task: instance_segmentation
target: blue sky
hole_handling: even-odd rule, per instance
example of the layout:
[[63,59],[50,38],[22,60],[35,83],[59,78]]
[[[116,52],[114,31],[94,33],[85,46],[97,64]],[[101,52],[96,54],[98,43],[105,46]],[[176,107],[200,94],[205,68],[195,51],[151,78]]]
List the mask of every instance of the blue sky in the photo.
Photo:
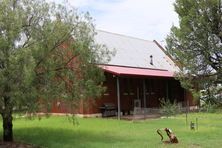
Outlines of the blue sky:
[[[170,29],[173,24],[177,26],[178,24],[178,19],[177,15],[174,11],[173,4],[175,0],[67,0],[71,5],[77,8],[81,11],[86,12],[88,11],[95,21],[96,27],[98,29],[116,33],[123,34],[140,38],[150,40],[156,40],[161,42],[165,39],[167,34],[169,34]],[[61,2],[64,0],[51,0],[57,2]]]

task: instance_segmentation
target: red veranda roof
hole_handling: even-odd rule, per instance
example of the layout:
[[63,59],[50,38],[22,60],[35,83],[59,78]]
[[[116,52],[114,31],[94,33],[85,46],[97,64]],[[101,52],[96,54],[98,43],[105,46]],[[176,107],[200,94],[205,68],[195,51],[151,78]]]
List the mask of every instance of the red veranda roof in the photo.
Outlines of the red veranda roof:
[[105,65],[100,65],[101,68],[107,72],[117,75],[127,75],[142,76],[146,76],[163,77],[174,77],[174,73],[166,70],[149,69],[142,68],[128,67],[117,66]]

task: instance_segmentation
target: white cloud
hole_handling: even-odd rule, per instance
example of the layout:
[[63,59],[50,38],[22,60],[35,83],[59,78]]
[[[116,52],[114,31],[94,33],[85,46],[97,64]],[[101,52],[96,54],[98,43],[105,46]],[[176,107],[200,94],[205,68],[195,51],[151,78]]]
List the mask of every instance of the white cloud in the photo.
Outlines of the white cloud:
[[70,4],[71,4],[76,7],[82,7],[90,5],[94,2],[97,2],[94,0],[68,0]]
[[[137,37],[146,39],[151,40],[155,39],[159,41],[164,40],[166,36],[169,32],[172,25],[178,25],[178,21],[177,14],[174,12],[173,3],[176,0],[108,0],[69,0],[70,4],[84,11],[89,11],[92,16],[96,21],[95,21],[97,28],[108,31]],[[60,0],[55,0],[58,1]]]

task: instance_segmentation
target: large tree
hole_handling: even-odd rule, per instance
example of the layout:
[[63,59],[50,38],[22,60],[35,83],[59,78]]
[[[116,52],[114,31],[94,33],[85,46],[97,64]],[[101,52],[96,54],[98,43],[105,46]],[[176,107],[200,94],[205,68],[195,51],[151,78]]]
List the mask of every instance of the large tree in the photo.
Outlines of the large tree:
[[[182,71],[178,75],[184,87],[193,91],[198,85],[199,89],[207,89],[210,93],[210,90],[216,90],[212,88],[218,88],[217,86],[222,83],[222,9],[221,0],[176,0],[175,5],[175,10],[179,17],[179,27],[172,26],[171,31],[166,40],[167,42],[167,50],[179,64]],[[207,100],[215,103],[219,100],[213,99]]]
[[17,110],[24,110],[30,113],[41,111],[49,111],[52,103],[53,99],[63,99],[69,103],[71,107],[76,106],[76,100],[94,96],[95,97],[99,96],[103,88],[101,84],[103,77],[103,73],[94,63],[106,62],[109,58],[109,53],[103,45],[99,45],[94,42],[94,38],[95,32],[91,17],[86,13],[78,13],[76,9],[70,7],[66,4],[60,5],[53,3],[48,3],[43,0],[0,0],[0,111],[3,121],[3,141],[12,141],[13,137],[12,122],[13,118],[12,113]]

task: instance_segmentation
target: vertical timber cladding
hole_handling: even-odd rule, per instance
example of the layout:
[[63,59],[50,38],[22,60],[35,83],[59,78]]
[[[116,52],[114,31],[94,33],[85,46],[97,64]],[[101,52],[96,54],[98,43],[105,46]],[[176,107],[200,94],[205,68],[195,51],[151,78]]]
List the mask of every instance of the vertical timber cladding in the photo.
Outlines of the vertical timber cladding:
[[102,94],[100,98],[91,99],[90,104],[87,108],[84,108],[84,113],[87,114],[97,113],[101,113],[101,110],[99,108],[105,103],[109,103],[113,104],[117,107],[118,106],[117,99],[116,76],[112,74],[108,73],[105,73],[105,81],[103,82],[103,86],[106,88],[104,93]]
[[115,103],[113,104],[117,105],[116,98],[116,86],[114,86],[115,84],[111,81],[115,80],[115,76],[114,78],[112,74],[105,73],[105,82],[104,80],[103,85],[106,89],[105,92],[100,96],[102,97],[96,98],[92,98],[84,99],[80,100],[79,104],[79,108],[74,112],[81,114],[90,114],[101,113],[100,107],[105,103]]
[[169,99],[172,103],[175,99],[177,101],[175,102],[182,104],[180,105],[185,106],[186,103],[184,97],[184,91],[185,91],[181,86],[179,81],[174,79],[170,80],[168,82],[168,91],[169,89],[168,94]]
[[188,106],[196,106],[200,104],[200,100],[197,99],[195,100],[191,92],[190,92],[186,90],[184,92],[185,101]]
[[181,103],[183,106],[185,101],[184,98],[184,92],[185,90],[180,86],[180,82],[172,78],[147,78],[146,80],[145,78],[146,92],[146,106],[151,108],[154,107],[160,107],[160,99],[166,99],[168,98],[172,103],[175,99],[177,103]]
[[[141,103],[141,107],[151,107],[149,108],[156,107],[160,107],[160,99],[167,99],[167,95],[172,101],[175,99],[177,103],[178,102],[184,103],[184,91],[182,87],[180,85],[179,81],[175,80],[172,78],[162,78],[152,77],[148,78],[134,77],[129,77],[124,76],[126,77],[120,77],[120,99],[121,111],[123,114],[127,114],[134,109],[134,100],[139,99]],[[144,93],[144,89],[145,91],[145,96]]]
[[[119,77],[120,97],[120,104],[121,112],[124,114],[129,114],[131,110],[132,111],[133,111],[134,105],[134,100],[139,98],[141,102],[141,107],[146,107],[150,108],[155,107],[160,107],[160,99],[169,97],[169,99],[176,99],[178,103],[179,102],[183,102],[184,100],[184,92],[183,88],[181,88],[179,81],[176,80],[172,78],[162,78],[152,77],[148,78],[134,77],[125,76],[123,77]],[[116,107],[118,107],[117,97],[117,93],[116,76],[108,73],[105,74],[106,78],[106,82],[105,80],[104,85],[107,88],[105,93],[98,99],[96,99],[96,103],[94,103],[94,107],[87,113],[96,113],[100,112],[99,107],[103,105],[105,103],[111,103],[115,104]],[[145,83],[145,96],[144,95],[144,81]],[[144,102],[144,96],[145,100]]]
[[146,90],[146,106],[149,108],[156,107],[160,107],[160,99],[164,99],[168,96],[167,95],[166,88],[167,90],[166,81],[167,81],[166,78],[149,78],[145,80]]
[[[134,101],[139,98],[141,102],[141,107],[145,107],[149,108],[156,107],[160,107],[160,103],[159,99],[170,97],[168,98],[171,100],[177,99],[177,102],[181,102],[185,107],[184,98],[188,99],[190,105],[196,105],[192,100],[192,95],[188,92],[181,88],[179,81],[172,78],[143,77],[132,77],[126,76],[124,77],[119,77],[120,91],[120,105],[121,111],[124,115],[130,113],[130,111],[133,111],[134,105]],[[80,108],[77,112],[82,114],[86,114],[101,113],[100,107],[105,103],[111,103],[118,107],[117,96],[117,88],[116,81],[117,77],[114,75],[109,73],[105,73],[106,80],[104,82],[104,86],[106,87],[106,91],[104,92],[100,98],[85,100],[84,99],[84,103],[80,101]],[[56,112],[61,113],[69,112],[62,102],[58,107],[58,102],[54,102],[52,112]],[[144,82],[145,84],[145,96],[144,95]],[[86,103],[86,105],[82,105]]]
[[133,102],[136,97],[135,80],[133,78],[127,77],[121,77],[120,80],[120,101],[121,111],[125,116],[125,114],[129,114],[131,110],[132,112],[134,105],[134,103]]

